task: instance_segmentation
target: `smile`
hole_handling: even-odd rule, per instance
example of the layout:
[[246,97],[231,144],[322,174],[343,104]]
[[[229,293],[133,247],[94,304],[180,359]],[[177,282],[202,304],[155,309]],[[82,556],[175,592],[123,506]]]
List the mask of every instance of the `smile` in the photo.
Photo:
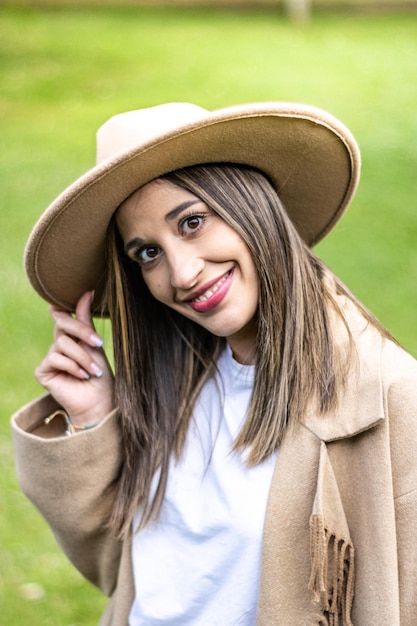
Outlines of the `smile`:
[[203,294],[197,298],[194,299],[193,302],[203,302],[209,299],[220,287],[226,280],[230,272],[229,273],[225,275],[221,278],[209,289]]
[[198,312],[206,312],[211,310],[217,306],[223,300],[230,288],[232,281],[234,270],[232,269],[225,274],[205,291],[193,299],[187,301],[187,304],[194,310]]

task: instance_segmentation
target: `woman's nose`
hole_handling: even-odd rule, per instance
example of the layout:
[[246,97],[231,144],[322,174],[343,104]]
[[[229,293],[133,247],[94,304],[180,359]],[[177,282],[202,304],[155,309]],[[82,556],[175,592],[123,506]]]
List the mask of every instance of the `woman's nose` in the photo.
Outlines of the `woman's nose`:
[[172,287],[176,289],[189,290],[196,286],[200,274],[204,266],[204,262],[200,257],[185,253],[177,253],[172,255],[169,261],[171,274],[170,278]]

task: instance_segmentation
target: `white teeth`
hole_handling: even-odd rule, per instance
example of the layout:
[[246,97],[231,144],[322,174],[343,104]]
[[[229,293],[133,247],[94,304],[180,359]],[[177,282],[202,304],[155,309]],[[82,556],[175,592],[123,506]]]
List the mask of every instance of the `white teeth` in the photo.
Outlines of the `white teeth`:
[[226,279],[229,276],[230,272],[229,272],[223,277],[214,285],[203,294],[197,298],[196,298],[192,301],[196,302],[203,302],[207,300],[218,290],[221,285]]

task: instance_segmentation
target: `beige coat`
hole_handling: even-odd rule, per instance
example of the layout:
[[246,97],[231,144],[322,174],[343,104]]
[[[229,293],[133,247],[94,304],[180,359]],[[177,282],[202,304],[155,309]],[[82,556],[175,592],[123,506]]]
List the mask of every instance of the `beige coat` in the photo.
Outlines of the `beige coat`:
[[[346,305],[357,348],[357,362],[347,381],[346,391],[336,412],[321,418],[312,406],[294,431],[288,432],[280,448],[266,513],[257,622],[258,626],[354,625],[359,626],[409,626],[417,624],[417,362],[393,343],[383,340],[350,306]],[[34,423],[56,408],[53,400],[47,396],[21,409],[13,418],[17,471],[23,490],[39,508],[51,526],[61,546],[80,572],[112,598],[100,624],[108,626],[126,626],[134,594],[129,541],[122,544],[113,540],[104,526],[112,501],[115,482],[121,461],[116,414],[111,414],[96,428],[71,437],[47,439],[24,432]]]

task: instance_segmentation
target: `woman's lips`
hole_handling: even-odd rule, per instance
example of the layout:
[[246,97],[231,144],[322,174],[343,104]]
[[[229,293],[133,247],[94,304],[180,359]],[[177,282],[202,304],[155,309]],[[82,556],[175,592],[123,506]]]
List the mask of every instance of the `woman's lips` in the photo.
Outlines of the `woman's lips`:
[[232,269],[225,274],[198,296],[185,302],[194,310],[201,313],[207,312],[218,306],[223,300],[227,294],[232,283],[234,270]]

